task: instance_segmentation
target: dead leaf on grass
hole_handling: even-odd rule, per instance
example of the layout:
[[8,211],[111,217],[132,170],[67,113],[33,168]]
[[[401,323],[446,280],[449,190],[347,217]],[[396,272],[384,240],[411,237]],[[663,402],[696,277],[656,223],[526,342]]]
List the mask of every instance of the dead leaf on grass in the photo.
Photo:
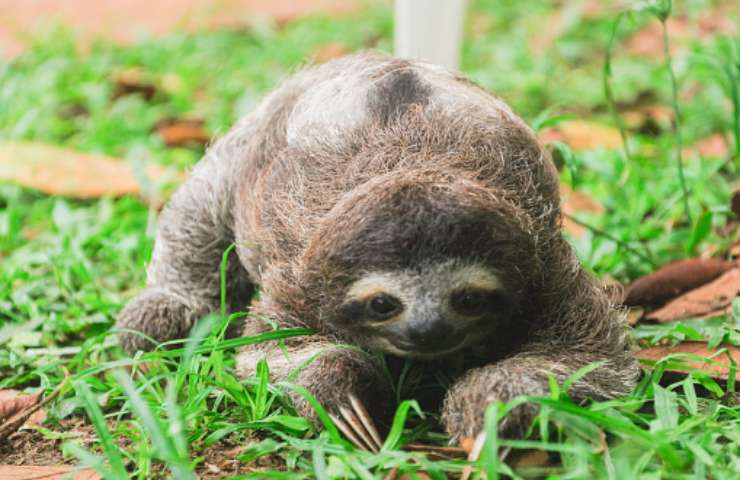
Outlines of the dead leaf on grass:
[[624,304],[630,306],[654,306],[661,305],[683,293],[708,283],[735,267],[734,263],[716,259],[707,259],[693,258],[673,262],[648,275],[639,278],[627,287]]
[[[691,354],[706,358],[711,356],[721,349],[727,349],[730,356],[736,364],[740,364],[740,349],[734,346],[728,345],[722,345],[716,349],[708,349],[706,342],[691,341],[672,346],[656,346],[641,350],[637,354],[638,358],[651,364],[658,361],[671,354]],[[720,354],[706,362],[690,359],[686,359],[685,363],[677,365],[671,364],[668,368],[669,371],[680,372],[685,372],[694,369],[699,369],[716,378],[727,380],[729,372],[730,362],[726,354]]]
[[619,131],[612,127],[594,122],[579,120],[575,120],[561,123],[554,127],[543,129],[539,134],[540,141],[545,144],[557,141],[567,144],[574,150],[617,149],[622,148],[622,140]]
[[343,56],[349,53],[351,51],[346,47],[338,43],[328,43],[318,47],[311,56],[314,63],[323,63]]
[[530,51],[536,55],[541,55],[545,53],[565,31],[583,19],[590,19],[598,17],[606,13],[613,14],[625,7],[624,1],[615,1],[606,3],[598,0],[588,0],[581,2],[563,2],[557,11],[547,16],[538,32],[533,36],[529,42]]
[[3,423],[7,419],[24,409],[29,408],[36,404],[40,401],[41,397],[40,393],[29,395],[24,394],[16,390],[0,390],[0,423]]
[[662,308],[650,313],[647,318],[662,323],[704,316],[711,313],[719,312],[730,306],[732,300],[740,294],[740,268],[735,268],[726,272],[712,282],[690,291],[670,302]]
[[[120,159],[102,155],[85,153],[66,148],[39,143],[19,142],[17,143],[0,143],[0,181],[7,181],[38,190],[50,195],[59,195],[74,198],[97,198],[103,196],[114,196],[135,195],[146,197],[131,165]],[[155,185],[182,181],[183,174],[155,165],[147,165],[145,175]]]
[[604,210],[601,204],[583,192],[573,190],[566,184],[560,184],[561,210],[564,216],[563,221],[563,226],[564,230],[574,237],[579,237],[585,232],[585,228],[567,217],[572,216],[577,213],[593,213],[598,214],[603,213]]
[[682,150],[682,155],[685,157],[712,157],[723,158],[727,156],[729,151],[730,146],[725,138],[722,134],[717,133],[698,141],[698,142],[691,146],[687,147]]
[[210,141],[211,135],[204,129],[204,121],[200,119],[167,119],[160,122],[155,126],[155,131],[159,134],[166,146],[173,147],[196,145],[205,146]]
[[[683,17],[671,17],[666,22],[666,28],[668,35],[671,56],[687,50],[690,43],[697,40],[706,43],[714,36],[719,34],[733,36],[737,34],[738,30],[737,26],[722,8],[716,8],[704,13],[696,22]],[[656,19],[649,24],[632,35],[625,45],[627,52],[635,56],[654,58],[662,58],[664,54],[662,24]]]
[[90,469],[79,470],[65,465],[51,466],[10,465],[0,465],[0,478],[4,480],[36,480],[40,479],[49,480],[62,480],[66,479],[73,480],[98,480],[102,477]]
[[145,75],[143,70],[139,68],[130,68],[113,74],[112,78],[114,85],[113,97],[117,98],[128,95],[134,94],[138,94],[148,101],[152,99],[157,92],[156,86],[151,82],[145,79]]
[[669,130],[673,122],[674,114],[672,108],[662,105],[652,105],[639,106],[621,113],[622,117],[627,128],[646,135],[657,135],[664,131]]

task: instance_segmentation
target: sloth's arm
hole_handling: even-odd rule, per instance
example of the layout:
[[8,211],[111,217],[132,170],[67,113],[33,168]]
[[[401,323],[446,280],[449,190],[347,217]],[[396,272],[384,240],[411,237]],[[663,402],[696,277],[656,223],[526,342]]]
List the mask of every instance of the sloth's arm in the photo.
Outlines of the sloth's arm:
[[[568,292],[553,310],[554,322],[540,332],[532,343],[524,346],[516,355],[496,363],[468,371],[449,389],[443,409],[443,421],[454,442],[466,437],[474,437],[482,430],[485,410],[494,401],[508,401],[519,395],[545,396],[549,394],[549,377],[553,376],[560,385],[579,369],[595,362],[606,362],[602,366],[586,374],[570,386],[568,393],[576,402],[587,399],[602,400],[628,394],[635,384],[639,371],[637,362],[629,347],[628,330],[621,313],[611,305],[606,295],[589,276],[578,269]],[[525,403],[512,411],[501,423],[500,432],[504,435],[523,436],[537,412],[537,406]]]
[[[282,348],[273,342],[246,349],[240,352],[237,357],[237,371],[240,377],[247,377],[253,375],[258,361],[262,358],[266,360],[270,373],[271,381],[276,382],[286,381],[305,387],[329,413],[339,415],[339,407],[350,407],[350,395],[357,397],[367,408],[376,419],[383,419],[388,412],[392,401],[392,390],[377,358],[357,348],[338,344],[327,338],[312,336],[288,340]],[[320,423],[314,410],[301,394],[289,389],[285,388],[300,415],[319,425]]]
[[[195,322],[205,315],[219,308],[219,274],[222,255],[233,241],[232,219],[234,159],[217,157],[216,150],[212,149],[193,171],[188,181],[178,189],[160,215],[154,249],[148,271],[146,288],[125,306],[118,318],[117,327],[141,332],[159,342],[185,337]],[[246,273],[234,253],[229,260],[228,293],[229,307],[239,309],[244,307],[251,294],[251,288]],[[155,345],[140,335],[122,331],[118,336],[122,346],[130,353],[140,350],[151,350]]]

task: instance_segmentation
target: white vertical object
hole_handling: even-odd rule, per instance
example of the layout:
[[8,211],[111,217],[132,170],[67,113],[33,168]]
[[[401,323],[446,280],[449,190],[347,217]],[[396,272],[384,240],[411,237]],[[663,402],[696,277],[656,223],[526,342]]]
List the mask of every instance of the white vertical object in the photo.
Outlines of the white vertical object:
[[417,59],[441,65],[451,69],[458,69],[463,33],[463,27],[467,0],[395,0],[395,37],[394,41],[395,55],[399,57]]

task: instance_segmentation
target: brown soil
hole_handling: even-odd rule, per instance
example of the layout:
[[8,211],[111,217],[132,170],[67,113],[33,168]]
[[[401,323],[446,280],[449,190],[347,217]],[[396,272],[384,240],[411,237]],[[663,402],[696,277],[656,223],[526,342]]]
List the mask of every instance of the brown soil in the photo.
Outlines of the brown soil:
[[[285,463],[280,456],[266,455],[249,464],[240,463],[236,458],[246,449],[248,442],[236,442],[227,437],[219,442],[199,452],[193,452],[193,455],[204,459],[196,468],[196,473],[199,479],[215,479],[227,476],[258,472],[268,470],[285,470]],[[69,465],[73,466],[79,464],[75,457],[65,458],[62,453],[62,445],[65,440],[52,440],[35,430],[23,429],[14,434],[6,441],[0,441],[0,465],[55,466]],[[76,435],[69,440],[77,441],[87,448],[91,446],[95,439],[94,429],[80,417],[73,417],[62,421],[59,426],[45,426],[55,432]],[[164,478],[168,476],[165,465],[153,465],[153,473]],[[111,423],[110,430],[115,427]]]
[[[73,458],[64,458],[61,451],[61,446],[64,440],[54,440],[45,438],[43,434],[35,430],[27,429],[22,429],[9,437],[8,441],[0,442],[0,464],[23,465],[58,465],[67,464],[72,465],[78,462]],[[66,434],[70,433],[80,435],[74,438],[84,445],[89,443],[94,439],[93,428],[78,417],[73,417],[62,421],[60,425],[52,428],[46,427],[53,431]]]

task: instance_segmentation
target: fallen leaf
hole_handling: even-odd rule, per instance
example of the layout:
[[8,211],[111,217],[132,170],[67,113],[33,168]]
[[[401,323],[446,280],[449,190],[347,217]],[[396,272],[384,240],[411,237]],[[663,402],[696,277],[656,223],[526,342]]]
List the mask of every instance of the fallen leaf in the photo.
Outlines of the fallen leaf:
[[[114,196],[135,195],[146,197],[140,182],[131,165],[122,160],[102,155],[85,153],[70,149],[44,144],[21,142],[17,143],[0,143],[0,181],[7,181],[38,190],[50,195],[60,195],[75,198],[96,198],[107,195]],[[184,175],[156,165],[146,165],[145,180],[149,180],[156,185],[182,181]]]
[[540,141],[546,144],[558,141],[569,145],[572,149],[577,150],[612,149],[619,149],[622,145],[621,135],[617,129],[601,124],[589,121],[575,120],[561,123],[554,127],[543,129],[539,134]]
[[657,135],[671,128],[674,116],[673,110],[669,107],[662,105],[644,105],[620,113],[627,128],[646,135]]
[[740,294],[740,268],[734,268],[713,281],[700,287],[690,291],[670,302],[662,308],[650,313],[647,318],[662,323],[702,316],[728,307],[734,298]]
[[583,192],[573,190],[566,184],[560,184],[561,208],[563,216],[563,229],[574,237],[579,237],[585,232],[585,228],[574,221],[570,217],[577,213],[593,213],[598,214],[603,213],[604,210],[601,204]]
[[729,145],[728,143],[722,134],[717,133],[701,140],[691,146],[682,149],[682,155],[685,157],[712,157],[723,158],[728,155],[729,149]]
[[328,43],[318,47],[311,56],[314,63],[323,63],[343,56],[349,53],[351,51],[346,47],[337,43]]
[[146,100],[151,100],[158,91],[154,84],[148,81],[144,80],[145,75],[143,70],[139,68],[131,68],[126,70],[120,71],[113,74],[112,78],[114,85],[113,97],[117,98],[128,95],[137,94],[141,95]]
[[627,287],[624,304],[630,306],[654,306],[661,305],[683,293],[708,283],[735,267],[734,263],[716,259],[706,259],[694,258],[672,262],[652,273],[637,279]]
[[[640,360],[647,361],[648,365],[658,361],[671,354],[691,354],[706,358],[725,348],[727,349],[731,357],[736,364],[740,364],[740,348],[729,345],[722,345],[716,349],[709,350],[705,342],[690,341],[671,346],[656,346],[641,350],[637,352],[637,356]],[[676,372],[686,372],[692,369],[699,369],[714,377],[727,380],[729,371],[730,362],[726,354],[719,354],[710,361],[705,362],[692,359],[687,359],[676,366],[677,361],[673,363],[666,369]]]
[[30,480],[34,479],[55,480],[62,480],[66,479],[73,480],[97,480],[102,478],[99,475],[90,469],[79,470],[75,468],[64,465],[54,466],[39,466],[17,465],[0,465],[0,478],[4,480]]
[[30,395],[26,395],[16,390],[0,390],[0,423],[26,408],[28,408],[36,404],[40,401],[41,397],[40,393]]
[[204,129],[204,121],[199,119],[191,119],[185,120],[179,119],[169,119],[159,122],[154,128],[167,146],[172,147],[176,146],[199,145],[204,146],[210,141],[211,135]]
[[[736,24],[723,8],[715,8],[700,16],[695,23],[684,17],[671,17],[666,20],[666,30],[668,34],[670,51],[671,55],[675,55],[686,50],[692,41],[700,41],[705,44],[718,34],[727,35],[731,37],[737,34],[738,29]],[[655,58],[662,58],[664,54],[663,35],[661,23],[656,19],[649,24],[633,34],[625,44],[626,51],[635,56]]]
[[540,55],[545,54],[558,38],[572,26],[584,19],[591,19],[600,16],[605,13],[615,13],[624,8],[624,2],[620,1],[613,1],[606,3],[599,0],[587,0],[580,2],[566,2],[562,3],[559,9],[547,16],[535,35],[532,36],[529,42],[530,51],[536,55]]

